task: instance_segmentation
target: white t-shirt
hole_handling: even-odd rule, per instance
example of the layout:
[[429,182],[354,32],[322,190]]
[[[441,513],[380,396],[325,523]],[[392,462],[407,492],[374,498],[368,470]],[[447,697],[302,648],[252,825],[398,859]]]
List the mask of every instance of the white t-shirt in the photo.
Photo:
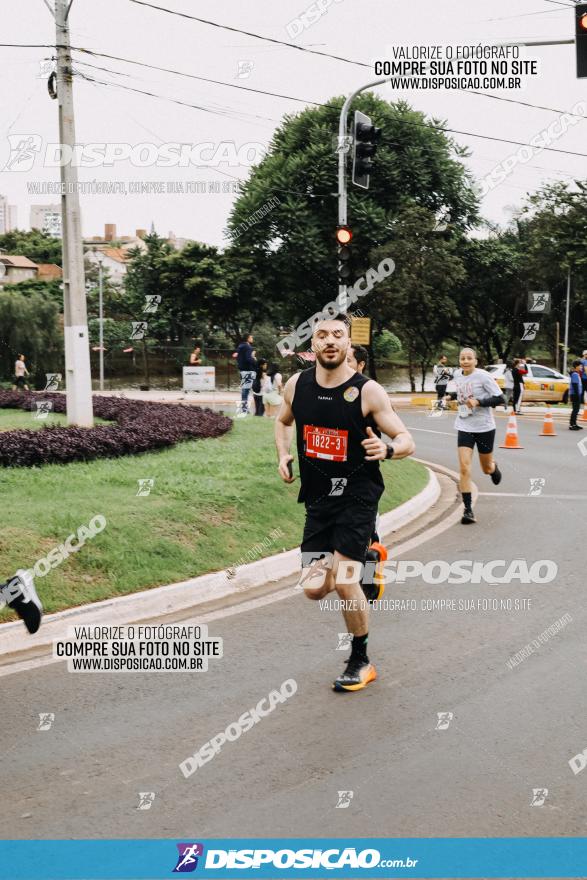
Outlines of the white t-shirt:
[[460,368],[455,371],[454,377],[457,393],[458,414],[454,424],[455,429],[473,433],[490,431],[496,427],[492,408],[479,406],[472,409],[466,408],[466,416],[464,406],[468,398],[472,397],[480,401],[503,393],[493,378],[487,371],[477,368],[470,374],[465,376]]
[[26,371],[26,367],[24,362],[18,359],[15,363],[15,376],[20,377],[24,376]]

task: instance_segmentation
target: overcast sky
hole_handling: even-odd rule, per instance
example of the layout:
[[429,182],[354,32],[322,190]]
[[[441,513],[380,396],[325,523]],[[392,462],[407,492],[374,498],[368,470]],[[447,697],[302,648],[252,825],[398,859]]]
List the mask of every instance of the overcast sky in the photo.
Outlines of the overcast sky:
[[[319,102],[351,91],[374,77],[368,69],[276,45],[140,6],[128,0],[74,0],[70,16],[71,44],[206,77]],[[85,143],[234,143],[237,150],[247,144],[266,144],[283,115],[304,109],[301,103],[201,82],[104,59],[86,59],[124,75],[78,67],[92,76],[207,108],[193,109],[139,94],[76,79],[74,83],[77,141]],[[547,0],[494,0],[488,5],[466,0],[445,0],[436,4],[393,0],[338,0],[294,42],[367,64],[377,57],[389,57],[390,45],[472,44],[520,40],[570,39],[574,34],[573,9]],[[81,200],[84,236],[101,233],[106,222],[116,223],[120,235],[154,224],[160,235],[169,233],[221,246],[226,244],[223,233],[234,194],[213,192],[204,194],[82,195]],[[0,48],[3,106],[0,127],[0,169],[10,156],[8,135],[38,135],[44,143],[58,141],[57,103],[47,96],[46,77],[40,78],[40,63],[49,49]],[[525,142],[556,119],[557,113],[495,101],[483,96],[447,91],[393,93],[388,85],[376,90],[387,101],[402,97],[419,110],[446,119],[450,128]],[[311,5],[304,0],[268,0],[200,2],[193,0],[153,0],[160,5],[277,39],[291,41],[285,26]],[[488,194],[482,203],[485,217],[506,224],[512,209],[545,180],[586,178],[585,158],[545,151],[515,169],[511,176]],[[541,75],[528,81],[524,90],[497,94],[567,112],[587,94],[587,80],[576,80],[574,46],[556,46],[526,50],[541,61]],[[248,167],[222,164],[215,168],[138,168],[125,161],[108,168],[81,168],[79,180],[178,181],[220,182],[247,178]],[[19,0],[18,5],[3,8],[3,42],[50,43],[55,39],[53,19],[42,0]],[[59,168],[44,168],[38,158],[31,172],[1,172],[0,192],[18,207],[18,226],[28,229],[30,204],[59,200],[48,196],[33,196],[26,189],[32,182],[59,181]],[[458,134],[458,140],[473,152],[467,164],[479,179],[518,147]],[[579,120],[552,147],[586,154],[585,120]],[[249,77],[237,78],[239,61],[245,70],[252,65]]]

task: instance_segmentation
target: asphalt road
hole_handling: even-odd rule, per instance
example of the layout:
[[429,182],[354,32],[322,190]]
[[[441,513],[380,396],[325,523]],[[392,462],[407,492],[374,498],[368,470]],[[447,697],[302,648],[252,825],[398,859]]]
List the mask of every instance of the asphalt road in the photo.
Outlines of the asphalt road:
[[[168,837],[176,838],[314,836],[586,836],[587,773],[573,774],[568,760],[587,747],[584,626],[585,618],[587,461],[576,448],[579,436],[560,424],[557,438],[538,437],[539,423],[522,417],[519,429],[524,451],[497,450],[504,478],[498,489],[476,467],[475,478],[481,492],[475,526],[456,525],[409,553],[410,560],[552,560],[558,567],[557,579],[547,584],[425,584],[419,579],[387,587],[386,599],[416,599],[416,611],[378,610],[372,617],[369,651],[381,677],[360,694],[334,694],[329,687],[347,655],[337,649],[337,634],[345,629],[339,612],[323,610],[300,595],[213,621],[209,632],[224,639],[224,657],[203,673],[189,672],[75,675],[61,663],[2,678],[3,838]],[[289,678],[297,682],[297,693],[185,780],[177,765]],[[434,419],[409,411],[405,420],[414,431],[418,456],[456,468],[456,445],[451,416]],[[573,620],[514,668],[507,668],[508,659],[566,614]],[[472,610],[421,610],[421,602],[432,598],[482,604]],[[529,608],[492,610],[491,600],[528,600]],[[139,791],[156,793],[150,809],[138,811]],[[50,731],[36,730],[41,712],[55,713]],[[545,479],[541,496],[528,496],[531,477]],[[531,806],[533,789],[549,789],[543,806]],[[337,809],[338,791],[353,791],[349,806]],[[439,713],[452,713],[447,729],[437,729]],[[505,434],[505,420],[498,419],[499,443]]]

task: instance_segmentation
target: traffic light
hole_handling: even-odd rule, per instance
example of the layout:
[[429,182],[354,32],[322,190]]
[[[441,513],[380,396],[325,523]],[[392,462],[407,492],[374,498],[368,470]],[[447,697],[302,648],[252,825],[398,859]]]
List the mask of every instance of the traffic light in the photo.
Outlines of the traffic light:
[[355,111],[353,131],[353,163],[352,180],[355,185],[368,189],[369,185],[369,176],[374,167],[372,161],[377,149],[377,143],[381,134],[381,129],[374,126],[369,117],[359,111]]
[[344,286],[348,284],[352,273],[351,264],[351,253],[350,244],[352,240],[352,232],[350,228],[346,226],[339,226],[336,231],[336,237],[338,245],[338,284]]
[[577,78],[583,78],[587,77],[587,3],[578,3],[575,8],[575,37],[576,51],[577,73]]

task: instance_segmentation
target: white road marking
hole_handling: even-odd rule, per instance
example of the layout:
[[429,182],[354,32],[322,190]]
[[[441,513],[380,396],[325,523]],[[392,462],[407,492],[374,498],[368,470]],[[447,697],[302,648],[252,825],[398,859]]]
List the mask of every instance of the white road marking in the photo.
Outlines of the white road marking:
[[[200,613],[190,618],[180,619],[183,626],[199,623],[207,623],[218,620],[222,620],[248,611],[255,610],[282,600],[296,596],[300,596],[302,592],[293,585],[262,596],[239,602],[226,608],[217,609],[204,613]],[[412,538],[392,547],[394,556],[399,556],[436,537],[458,522],[462,514],[459,507],[438,523]],[[55,658],[51,654],[33,658],[20,660],[8,665],[0,665],[0,678],[9,675],[16,674],[56,663],[65,663],[65,659],[61,660]],[[442,468],[441,473],[450,474],[455,483],[458,476],[455,472],[443,466],[438,466]],[[473,503],[477,497],[477,487],[473,483]],[[391,535],[385,539],[384,543],[389,544],[392,539]],[[423,464],[431,466],[433,463],[418,459]]]
[[447,436],[452,436],[456,437],[456,432],[446,432],[433,430],[429,429],[425,429],[414,427],[410,427],[407,429],[411,432],[412,431],[418,431],[426,433],[441,434]]
[[489,497],[506,497],[529,498],[542,498],[551,499],[574,500],[587,500],[587,495],[567,494],[549,494],[531,495],[527,493],[488,492],[480,492],[478,496]]

